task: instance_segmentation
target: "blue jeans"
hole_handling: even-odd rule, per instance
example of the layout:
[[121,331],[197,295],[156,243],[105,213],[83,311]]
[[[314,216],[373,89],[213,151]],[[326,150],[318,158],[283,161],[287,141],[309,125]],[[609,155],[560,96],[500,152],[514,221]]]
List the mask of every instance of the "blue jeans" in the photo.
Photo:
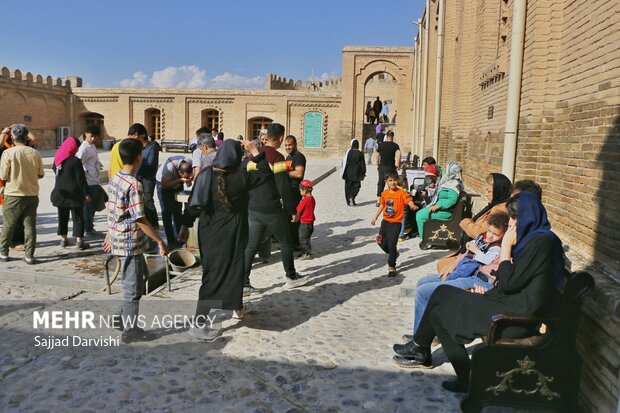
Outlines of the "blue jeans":
[[440,276],[436,274],[434,275],[429,275],[418,280],[414,305],[415,305],[414,314],[414,325],[413,332],[416,333],[419,325],[428,303],[433,293],[438,286],[443,285],[449,285],[463,289],[470,289],[477,285],[489,289],[494,286],[490,283],[486,282],[476,276],[473,276],[465,278],[459,278],[452,280],[442,282]]
[[91,203],[84,203],[83,211],[84,219],[84,226],[85,232],[92,232],[94,229],[94,225],[95,207],[97,204],[99,197],[99,185],[87,185],[87,192],[91,199]]
[[160,203],[162,218],[168,245],[178,243],[178,236],[181,225],[182,213],[182,204],[176,200],[176,194],[180,189],[162,189],[160,182],[157,182],[157,191]]

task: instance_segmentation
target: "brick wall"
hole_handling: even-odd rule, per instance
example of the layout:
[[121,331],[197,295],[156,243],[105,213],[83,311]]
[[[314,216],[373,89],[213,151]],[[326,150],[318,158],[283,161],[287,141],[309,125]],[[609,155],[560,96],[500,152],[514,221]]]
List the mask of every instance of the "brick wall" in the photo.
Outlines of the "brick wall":
[[[617,0],[529,0],[528,4],[515,179],[534,179],[543,186],[545,204],[554,230],[570,248],[575,268],[586,268],[595,275],[597,286],[591,297],[585,300],[578,347],[584,360],[580,397],[581,409],[590,412],[613,412],[617,410],[620,390],[620,234],[620,81],[620,4]],[[474,1],[446,0],[446,26],[439,161],[444,164],[455,159],[463,164],[467,189],[482,194],[484,178],[489,172],[501,171],[508,84],[513,1],[478,0]],[[429,120],[433,115],[433,107],[429,99]],[[431,43],[430,56],[435,56],[435,46]],[[493,109],[492,119],[488,116],[491,105]]]

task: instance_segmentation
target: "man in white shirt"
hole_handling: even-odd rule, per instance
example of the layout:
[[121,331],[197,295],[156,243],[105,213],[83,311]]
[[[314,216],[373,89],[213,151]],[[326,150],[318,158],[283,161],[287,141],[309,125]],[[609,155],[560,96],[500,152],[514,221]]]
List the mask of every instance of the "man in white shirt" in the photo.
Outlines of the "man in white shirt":
[[177,155],[169,158],[158,170],[156,176],[158,197],[160,201],[162,220],[169,247],[173,249],[179,246],[178,237],[179,231],[181,227],[182,209],[182,204],[176,200],[176,194],[183,189],[184,184],[191,185],[193,173],[192,166],[192,160],[181,155]]
[[83,136],[83,141],[76,155],[82,162],[86,177],[88,194],[92,202],[84,204],[84,213],[85,235],[90,237],[98,235],[94,228],[94,222],[95,208],[99,201],[101,194],[99,188],[99,175],[102,165],[98,157],[98,153],[94,141],[100,134],[100,128],[96,125],[88,125]]
[[198,175],[202,169],[212,165],[217,153],[215,141],[210,134],[205,133],[198,135],[197,147],[192,154],[192,159],[194,174],[194,178]]

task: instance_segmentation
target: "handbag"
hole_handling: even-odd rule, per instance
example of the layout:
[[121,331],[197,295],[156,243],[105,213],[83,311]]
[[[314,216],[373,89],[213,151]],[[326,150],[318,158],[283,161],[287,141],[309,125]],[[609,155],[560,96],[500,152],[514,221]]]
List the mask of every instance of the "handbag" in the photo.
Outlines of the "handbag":
[[106,207],[106,203],[108,202],[109,198],[106,191],[99,185],[97,185],[97,193],[98,191],[97,201],[95,204],[95,211],[99,212],[103,211]]

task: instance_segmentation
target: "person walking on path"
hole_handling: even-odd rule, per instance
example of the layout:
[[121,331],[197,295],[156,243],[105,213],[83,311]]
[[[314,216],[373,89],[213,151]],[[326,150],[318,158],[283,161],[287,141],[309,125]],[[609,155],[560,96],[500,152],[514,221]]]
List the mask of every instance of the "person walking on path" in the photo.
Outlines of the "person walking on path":
[[363,155],[359,149],[359,141],[355,139],[351,141],[351,148],[346,151],[342,163],[342,171],[341,176],[345,181],[345,198],[348,206],[356,206],[355,198],[359,193],[361,186],[361,181],[365,178],[366,172],[366,166]]
[[375,149],[377,149],[377,144],[376,140],[372,137],[368,137],[365,143],[364,148],[367,154],[368,159],[367,164],[370,165],[372,164],[372,157]]
[[55,185],[50,197],[52,204],[58,211],[58,226],[57,235],[61,236],[60,246],[64,248],[70,245],[67,237],[69,214],[73,222],[73,235],[76,239],[76,245],[78,249],[83,250],[90,248],[90,244],[84,242],[84,204],[92,201],[88,194],[87,181],[82,162],[75,156],[78,150],[78,140],[71,136],[65,140],[56,153],[52,169],[55,174]]
[[383,105],[381,100],[379,96],[377,96],[377,97],[373,104],[373,109],[377,123],[380,123],[382,109]]
[[[0,178],[4,183],[4,198],[2,211],[3,215],[3,226],[0,238],[0,261],[9,261],[9,248],[18,224],[23,218],[24,232],[25,236],[24,247],[25,253],[24,260],[28,265],[36,262],[34,256],[36,241],[36,225],[37,209],[39,202],[39,185],[38,180],[44,177],[43,163],[40,153],[34,149],[26,145],[28,138],[28,128],[22,124],[16,124],[11,127],[10,132],[15,146],[4,151],[0,160]],[[6,128],[2,134],[8,133]]]
[[83,210],[84,220],[84,234],[90,236],[96,236],[97,234],[94,228],[94,224],[95,208],[99,201],[100,196],[102,196],[102,189],[99,184],[99,174],[102,167],[94,141],[100,134],[100,129],[98,125],[88,125],[83,136],[83,140],[75,156],[81,161],[85,174],[87,185],[87,194],[89,195],[91,202],[85,202]]
[[233,318],[240,319],[251,310],[249,304],[243,304],[243,290],[245,275],[244,255],[248,240],[248,190],[260,181],[260,175],[272,175],[271,169],[265,160],[265,155],[259,153],[255,145],[248,141],[243,141],[246,150],[252,154],[258,172],[254,174],[241,167],[242,151],[240,143],[233,140],[226,140],[219,149],[213,165],[206,168],[196,178],[190,197],[189,206],[183,216],[184,224],[179,237],[182,242],[186,241],[188,236],[187,227],[193,226],[194,217],[199,217],[198,234],[203,273],[195,314],[196,323],[189,329],[189,336],[209,342],[221,336],[221,329],[213,327],[209,321],[208,315],[213,308],[233,310]]
[[[399,145],[393,142],[394,136],[394,132],[389,131],[386,136],[386,141],[382,142],[378,145],[376,162],[378,171],[377,198],[379,198],[385,186],[386,175],[391,172],[396,172],[400,167],[401,152]],[[379,206],[379,199],[377,199],[377,206]]]
[[[260,175],[258,185],[250,189],[249,208],[249,226],[250,234],[245,256],[245,281],[244,294],[251,294],[254,290],[250,282],[250,276],[252,260],[267,230],[277,239],[280,245],[283,266],[286,274],[286,285],[290,288],[298,287],[306,284],[309,280],[309,276],[301,276],[296,272],[290,238],[288,215],[292,217],[291,221],[297,221],[296,204],[291,189],[291,184],[284,157],[277,149],[281,146],[284,138],[285,128],[280,124],[274,123],[269,126],[266,145],[260,148],[259,152],[264,155],[274,173],[268,176]],[[256,164],[251,157],[247,166],[249,173],[256,173]]]

